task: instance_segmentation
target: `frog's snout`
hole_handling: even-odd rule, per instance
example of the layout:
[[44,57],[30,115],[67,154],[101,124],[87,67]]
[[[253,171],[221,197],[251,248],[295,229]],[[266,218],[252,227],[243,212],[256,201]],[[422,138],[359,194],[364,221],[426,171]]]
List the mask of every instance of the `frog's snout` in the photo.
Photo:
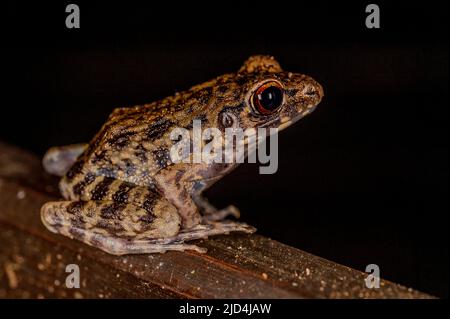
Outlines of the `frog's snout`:
[[293,97],[293,110],[291,110],[291,117],[295,118],[300,117],[300,118],[312,112],[322,99],[324,95],[323,87],[316,81],[310,77],[306,77],[301,81],[297,87],[297,91]]
[[315,106],[320,103],[324,95],[324,91],[322,86],[316,81],[313,79],[308,77],[306,81],[304,83],[303,89],[299,92],[300,94],[300,98],[305,101],[307,105]]

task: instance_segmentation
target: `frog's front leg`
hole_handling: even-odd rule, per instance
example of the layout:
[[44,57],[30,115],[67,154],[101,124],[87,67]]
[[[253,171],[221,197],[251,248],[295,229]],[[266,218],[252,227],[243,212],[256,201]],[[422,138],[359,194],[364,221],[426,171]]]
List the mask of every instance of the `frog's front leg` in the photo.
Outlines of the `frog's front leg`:
[[180,218],[174,206],[164,201],[156,202],[155,209],[151,212],[131,204],[125,204],[112,201],[66,201],[46,203],[41,210],[41,218],[44,224],[49,230],[81,241],[87,244],[101,249],[111,254],[117,255],[130,254],[157,253],[172,250],[195,250],[203,254],[206,250],[194,245],[184,244],[177,236],[180,229]]
[[192,196],[193,200],[199,209],[204,218],[210,221],[219,221],[224,219],[229,216],[232,216],[236,218],[240,218],[240,212],[238,208],[232,205],[230,205],[220,210],[219,210],[210,203],[207,198],[204,197],[201,193],[197,193]]

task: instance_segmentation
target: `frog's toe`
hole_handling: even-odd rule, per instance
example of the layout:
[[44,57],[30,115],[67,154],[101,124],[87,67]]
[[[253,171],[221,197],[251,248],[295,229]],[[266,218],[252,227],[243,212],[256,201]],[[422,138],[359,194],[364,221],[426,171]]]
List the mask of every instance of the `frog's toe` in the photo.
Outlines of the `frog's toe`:
[[227,214],[227,216],[232,216],[236,218],[240,218],[240,210],[236,207],[234,205],[230,205],[224,209]]
[[225,208],[214,212],[209,214],[205,214],[204,217],[207,221],[218,221],[223,220],[229,216],[234,216],[232,217],[239,218],[240,216],[240,212],[238,208],[232,205],[230,205]]

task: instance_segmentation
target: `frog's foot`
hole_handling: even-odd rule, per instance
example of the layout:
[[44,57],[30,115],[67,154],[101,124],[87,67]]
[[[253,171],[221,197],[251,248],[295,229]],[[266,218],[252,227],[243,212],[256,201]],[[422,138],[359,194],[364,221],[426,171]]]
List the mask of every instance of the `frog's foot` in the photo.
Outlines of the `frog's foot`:
[[205,239],[211,236],[215,235],[228,234],[231,232],[241,232],[250,234],[255,232],[256,228],[247,224],[238,222],[228,221],[221,221],[219,222],[207,220],[205,219],[203,224],[200,224],[192,228],[181,231],[177,236],[173,237],[173,241],[188,241],[198,239]]
[[42,161],[44,169],[49,173],[53,175],[59,176],[63,176],[70,168],[75,162],[79,155],[81,155],[86,148],[88,144],[75,144],[71,145],[57,147],[53,147],[48,150],[44,156]]
[[196,246],[186,244],[174,238],[179,232],[181,221],[175,207],[164,201],[157,201],[154,211],[150,212],[131,204],[123,204],[111,201],[62,201],[46,203],[41,210],[41,218],[44,224],[49,230],[81,241],[87,244],[101,249],[111,254],[117,255],[132,254],[159,253],[174,250],[180,251],[187,250],[194,250],[203,254],[206,250]]
[[232,205],[230,205],[223,209],[219,210],[209,203],[207,199],[200,195],[193,197],[195,203],[199,209],[204,218],[209,221],[217,221],[224,220],[226,217],[231,216],[238,218],[240,217],[240,212],[238,208]]

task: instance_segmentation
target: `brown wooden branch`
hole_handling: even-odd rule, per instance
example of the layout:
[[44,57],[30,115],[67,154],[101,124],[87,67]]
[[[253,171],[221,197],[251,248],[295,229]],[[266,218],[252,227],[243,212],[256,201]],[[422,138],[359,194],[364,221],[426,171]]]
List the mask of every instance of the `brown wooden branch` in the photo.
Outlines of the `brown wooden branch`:
[[[164,254],[124,256],[119,257],[110,255],[76,241],[50,233],[40,222],[39,211],[42,204],[58,198],[57,180],[42,172],[40,161],[36,156],[0,142],[0,298],[40,298],[109,298],[113,297],[194,298],[430,298],[426,294],[383,280],[379,289],[368,289],[365,285],[366,274],[285,245],[257,234],[251,235],[232,234],[199,241],[199,245],[208,248],[208,254],[200,254],[193,252],[168,252]],[[80,268],[81,286],[78,290],[65,287],[66,275],[65,268],[69,264],[77,264]]]

